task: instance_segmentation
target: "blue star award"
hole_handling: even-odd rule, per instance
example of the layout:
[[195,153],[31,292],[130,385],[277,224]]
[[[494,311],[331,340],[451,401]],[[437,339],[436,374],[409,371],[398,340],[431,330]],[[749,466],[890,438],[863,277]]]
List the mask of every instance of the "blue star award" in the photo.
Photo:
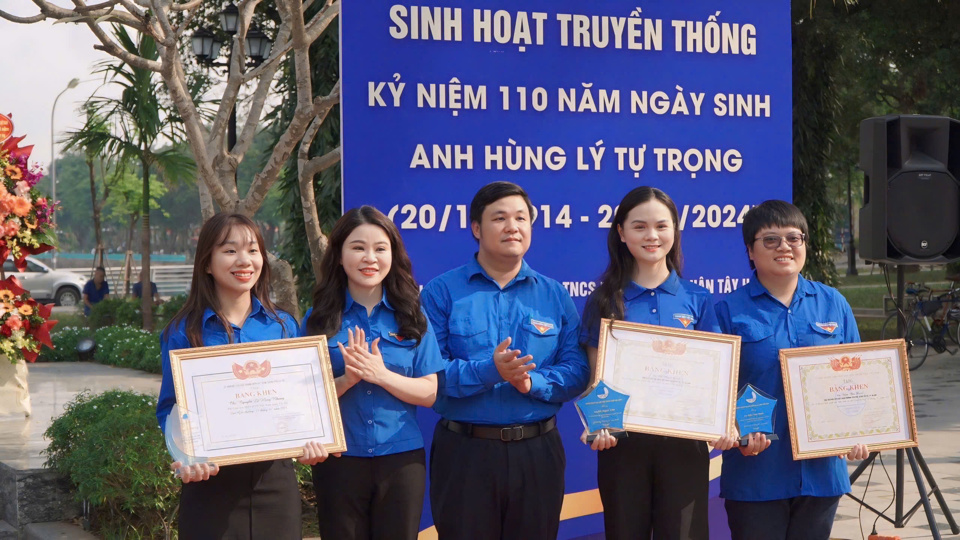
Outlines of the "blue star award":
[[623,420],[627,402],[630,396],[612,389],[601,380],[591,391],[576,401],[575,405],[582,421],[588,432],[587,443],[591,442],[597,437],[596,432],[602,429],[620,430],[611,433],[611,435],[618,438],[625,437],[626,433],[623,429]]
[[748,435],[752,433],[762,433],[770,440],[778,440],[778,436],[774,432],[774,412],[777,404],[777,400],[747,383],[739,392],[736,403],[736,420],[739,431],[742,436],[740,440],[740,446],[746,446],[748,442]]

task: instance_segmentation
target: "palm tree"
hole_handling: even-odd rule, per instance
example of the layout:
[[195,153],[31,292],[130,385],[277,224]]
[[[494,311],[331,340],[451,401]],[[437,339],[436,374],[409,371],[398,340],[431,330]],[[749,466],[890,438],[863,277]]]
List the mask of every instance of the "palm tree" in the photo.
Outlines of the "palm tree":
[[[174,109],[164,102],[159,90],[164,87],[157,73],[120,62],[103,62],[98,65],[97,73],[103,73],[108,84],[118,85],[122,91],[118,98],[95,96],[88,100],[92,112],[104,120],[106,129],[98,129],[76,132],[77,145],[117,158],[119,164],[139,163],[142,177],[141,240],[142,267],[143,271],[141,303],[144,329],[152,330],[153,324],[150,279],[150,170],[156,170],[169,179],[188,178],[194,173],[195,165],[192,160],[180,151],[176,144],[185,138],[180,120]],[[149,60],[157,60],[159,55],[155,40],[150,36],[141,34],[137,40],[132,39],[125,26],[114,25],[114,37],[127,52]]]
[[[89,145],[109,134],[106,122],[102,117],[95,112],[91,103],[86,103],[80,108],[85,112],[86,120],[80,130],[68,132],[68,136],[62,141],[65,145],[65,150],[78,149],[83,153],[83,157],[88,169],[90,186],[92,214],[94,226],[96,245],[93,267],[104,266],[104,245],[102,237],[102,212],[110,193],[112,186],[119,177],[120,166],[112,175],[105,172],[111,169],[110,164],[104,164],[105,160],[101,152],[102,148]],[[98,195],[98,176],[102,185],[102,194]],[[99,175],[97,174],[95,165],[99,166]]]

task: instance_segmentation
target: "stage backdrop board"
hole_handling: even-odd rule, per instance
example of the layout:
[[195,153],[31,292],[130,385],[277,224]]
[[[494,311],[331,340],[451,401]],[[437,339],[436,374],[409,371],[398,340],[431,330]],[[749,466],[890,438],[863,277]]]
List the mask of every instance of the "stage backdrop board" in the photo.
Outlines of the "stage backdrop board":
[[[545,0],[434,1],[422,4],[369,0],[340,4],[343,208],[369,204],[387,212],[400,228],[420,283],[467,261],[477,249],[469,230],[468,205],[477,188],[496,179],[516,182],[528,191],[537,209],[528,261],[534,268],[564,283],[580,308],[606,263],[605,240],[617,203],[626,192],[639,185],[659,186],[672,196],[680,209],[685,263],[683,275],[722,296],[742,285],[750,275],[739,226],[745,209],[769,198],[791,199],[792,174],[790,5],[785,0],[652,2]],[[572,407],[566,406],[560,417],[567,453],[567,493],[584,493],[595,489],[595,457],[576,440],[581,428]],[[573,539],[601,529],[598,516],[565,519],[560,534]],[[421,420],[428,440],[436,417],[428,412]],[[432,523],[426,507],[423,525]],[[568,500],[590,501],[590,494]]]

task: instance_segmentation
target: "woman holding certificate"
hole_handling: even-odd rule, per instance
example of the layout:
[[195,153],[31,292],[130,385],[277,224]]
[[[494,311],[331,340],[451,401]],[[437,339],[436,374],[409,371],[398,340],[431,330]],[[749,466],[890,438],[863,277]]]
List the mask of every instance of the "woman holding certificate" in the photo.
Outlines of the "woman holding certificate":
[[346,212],[334,226],[313,297],[313,306],[303,321],[306,334],[327,336],[348,449],[340,459],[328,461],[313,467],[313,480],[317,498],[320,535],[326,539],[417,539],[426,479],[424,443],[416,420],[416,406],[431,407],[437,394],[437,373],[444,368],[439,346],[420,305],[419,292],[400,234],[393,222],[374,207],[364,206]]
[[[580,339],[587,352],[591,367],[595,372],[601,318],[680,328],[719,332],[711,296],[707,290],[680,278],[682,262],[678,213],[673,200],[661,190],[650,187],[638,187],[627,194],[620,203],[607,239],[609,262],[599,285],[586,302]],[[598,483],[604,510],[605,533],[609,539],[651,538],[658,539],[708,539],[708,519],[709,448],[700,441],[637,433],[618,439],[604,429],[590,445],[598,454]],[[727,449],[735,445],[733,437],[724,437],[713,444],[716,449]]]
[[[294,318],[276,308],[270,300],[270,269],[263,256],[264,244],[258,228],[249,218],[238,214],[217,214],[205,223],[199,235],[190,293],[183,307],[161,334],[163,376],[157,408],[157,418],[162,429],[166,429],[166,419],[176,402],[169,351],[186,348],[270,340],[296,336],[300,331]],[[208,540],[217,538],[246,539],[272,538],[281,539],[301,539],[300,496],[294,466],[290,458],[220,467],[211,463],[188,465],[176,462],[170,466],[183,482],[179,508],[179,538]],[[327,452],[320,443],[310,442],[304,448],[304,455],[299,461],[311,465],[327,458]]]
[[864,445],[856,445],[844,456],[793,461],[779,354],[779,349],[860,342],[860,338],[851,307],[836,289],[805,279],[801,274],[806,254],[807,222],[797,207],[784,201],[769,200],[751,209],[744,217],[742,231],[750,266],[755,270],[754,279],[717,303],[717,315],[723,332],[742,337],[739,370],[739,386],[749,385],[777,400],[772,423],[779,440],[772,441],[760,433],[745,434],[750,444],[724,452],[721,479],[721,495],[724,499],[732,536],[735,540],[751,538],[826,540],[829,536],[840,497],[850,489],[845,458],[863,460],[869,453]]

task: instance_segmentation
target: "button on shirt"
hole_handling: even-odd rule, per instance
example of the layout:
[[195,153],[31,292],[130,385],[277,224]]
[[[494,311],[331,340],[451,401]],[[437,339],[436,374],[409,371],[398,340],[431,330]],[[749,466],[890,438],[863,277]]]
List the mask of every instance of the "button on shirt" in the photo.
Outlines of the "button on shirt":
[[846,461],[837,457],[831,457],[794,461],[792,456],[779,354],[779,349],[860,342],[860,337],[851,308],[836,289],[799,277],[796,291],[789,307],[772,296],[754,275],[752,281],[717,303],[717,315],[723,332],[742,337],[738,383],[741,388],[748,383],[778,400],[774,416],[774,427],[779,439],[758,455],[745,457],[736,449],[724,452],[721,479],[721,497],[739,501],[764,501],[806,496],[838,496],[850,491]]
[[[277,311],[280,323],[264,308],[257,298],[253,297],[251,312],[241,327],[229,323],[233,332],[233,343],[245,343],[295,337],[299,336],[299,328],[295,319],[285,312]],[[165,429],[165,421],[176,400],[170,365],[170,350],[192,348],[185,330],[185,320],[180,320],[176,328],[167,328],[161,335],[162,378],[157,407],[157,418],[161,429]],[[204,346],[224,345],[231,342],[221,322],[212,309],[206,308],[202,320],[202,337]]]
[[[341,416],[344,424],[347,449],[344,455],[358,457],[372,457],[392,454],[423,448],[424,442],[416,418],[416,406],[400,400],[380,386],[361,380],[339,397]],[[395,312],[385,295],[368,316],[366,308],[353,300],[347,291],[340,332],[327,339],[334,376],[339,377],[345,373],[345,362],[337,344],[348,345],[348,329],[362,328],[369,344],[379,336],[379,348],[387,369],[406,377],[417,378],[436,373],[443,369],[443,363],[434,333],[429,326],[419,343],[414,339],[399,335]],[[309,310],[303,320],[305,329],[306,318],[311,314]]]
[[[524,261],[517,276],[502,288],[483,269],[474,257],[468,264],[450,271],[432,280],[422,291],[423,306],[433,325],[445,364],[445,370],[441,374],[435,411],[448,420],[491,425],[527,423],[545,420],[556,414],[563,402],[578,396],[585,388],[589,377],[587,359],[578,344],[580,319],[572,299],[560,283],[533,270]],[[537,368],[530,372],[532,387],[529,393],[522,394],[500,376],[492,358],[496,346],[508,337],[512,338],[511,349],[519,349],[522,357],[530,353]]]
[[[630,281],[623,291],[625,308],[624,321],[676,328],[716,332],[721,332],[715,315],[711,293],[705,288],[682,279],[675,272],[671,272],[667,279],[656,288],[648,289]],[[580,336],[580,343],[597,349],[599,340],[600,322],[603,317],[596,312],[597,306],[594,292],[587,301]]]

